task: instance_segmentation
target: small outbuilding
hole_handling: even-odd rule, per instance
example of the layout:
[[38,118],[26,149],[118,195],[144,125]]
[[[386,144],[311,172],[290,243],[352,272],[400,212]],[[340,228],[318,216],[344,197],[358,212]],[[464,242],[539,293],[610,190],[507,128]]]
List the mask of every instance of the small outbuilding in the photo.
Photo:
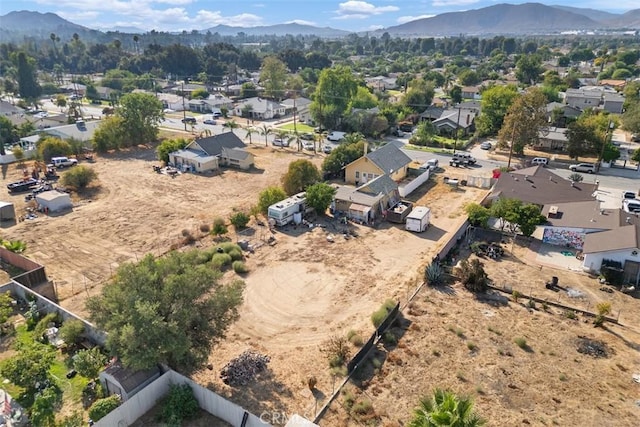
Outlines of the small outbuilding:
[[15,209],[13,204],[12,203],[0,201],[0,221],[5,221],[14,220],[16,216],[15,215]]
[[101,382],[108,395],[119,394],[123,402],[126,401],[156,379],[161,375],[160,369],[157,367],[145,370],[135,370],[123,367],[119,362],[115,362],[100,373],[99,376]]
[[58,212],[63,210],[72,208],[72,202],[69,194],[57,191],[46,191],[36,195],[35,199],[40,209],[46,212]]

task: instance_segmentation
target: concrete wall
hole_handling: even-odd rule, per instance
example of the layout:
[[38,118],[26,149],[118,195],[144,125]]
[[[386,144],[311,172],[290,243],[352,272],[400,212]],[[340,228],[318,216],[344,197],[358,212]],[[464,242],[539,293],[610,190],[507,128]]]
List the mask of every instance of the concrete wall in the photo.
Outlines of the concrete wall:
[[429,170],[424,170],[421,174],[405,185],[400,185],[398,190],[401,197],[405,197],[410,194],[429,179],[430,174]]
[[269,423],[261,421],[259,417],[248,413],[244,409],[213,392],[197,384],[188,378],[172,370],[169,370],[142,390],[133,396],[129,400],[100,420],[95,423],[95,427],[129,426],[156,405],[169,391],[171,384],[188,384],[192,389],[202,409],[234,426],[240,426],[246,412],[248,415],[246,427],[269,427]]

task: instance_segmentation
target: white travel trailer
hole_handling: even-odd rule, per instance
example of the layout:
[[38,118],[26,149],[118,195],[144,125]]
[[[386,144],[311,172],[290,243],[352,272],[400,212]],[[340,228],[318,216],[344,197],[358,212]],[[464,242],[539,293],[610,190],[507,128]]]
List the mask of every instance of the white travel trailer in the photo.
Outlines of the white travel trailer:
[[430,220],[430,210],[428,207],[418,206],[413,209],[406,218],[405,229],[409,231],[420,232],[425,231],[428,227]]
[[306,201],[306,193],[302,192],[288,198],[268,207],[268,217],[270,221],[273,220],[277,226],[284,226],[295,220],[297,222],[301,221],[302,215],[310,210],[307,208]]

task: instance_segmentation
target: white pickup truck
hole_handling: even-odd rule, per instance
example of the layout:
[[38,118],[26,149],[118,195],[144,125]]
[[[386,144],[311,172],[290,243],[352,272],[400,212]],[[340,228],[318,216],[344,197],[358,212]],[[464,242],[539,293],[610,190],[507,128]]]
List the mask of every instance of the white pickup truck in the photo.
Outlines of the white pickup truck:
[[70,158],[64,157],[52,157],[50,166],[52,166],[58,168],[70,167],[71,166],[77,165],[78,162],[77,159]]
[[453,156],[449,163],[452,166],[458,167],[459,166],[467,166],[472,165],[476,163],[476,159],[468,153],[457,152]]

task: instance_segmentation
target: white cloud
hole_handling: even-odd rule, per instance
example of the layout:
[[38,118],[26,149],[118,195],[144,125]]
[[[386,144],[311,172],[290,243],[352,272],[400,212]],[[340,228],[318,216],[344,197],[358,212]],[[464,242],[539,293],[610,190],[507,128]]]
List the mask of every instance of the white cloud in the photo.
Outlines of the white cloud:
[[371,25],[365,30],[370,31],[375,31],[380,30],[384,28],[386,28],[382,25]]
[[177,6],[182,5],[187,5],[193,3],[194,0],[154,0],[153,2],[157,3],[166,4]]
[[302,25],[317,26],[317,23],[311,21],[296,19],[294,20],[292,20],[285,23],[289,24],[290,23]]
[[443,7],[460,6],[464,6],[474,4],[479,2],[481,0],[434,0],[431,4],[435,7]]
[[93,20],[97,18],[100,14],[96,11],[71,12],[61,11],[57,11],[56,14],[67,20],[73,22],[85,20]]
[[397,22],[401,24],[421,19],[429,18],[434,16],[436,15],[430,14],[424,14],[426,15],[412,16],[404,16],[397,18]]
[[389,12],[394,12],[400,9],[396,6],[379,6],[379,7],[367,2],[351,0],[343,3],[340,3],[337,11],[338,19],[353,18],[361,19],[373,15],[377,15]]

